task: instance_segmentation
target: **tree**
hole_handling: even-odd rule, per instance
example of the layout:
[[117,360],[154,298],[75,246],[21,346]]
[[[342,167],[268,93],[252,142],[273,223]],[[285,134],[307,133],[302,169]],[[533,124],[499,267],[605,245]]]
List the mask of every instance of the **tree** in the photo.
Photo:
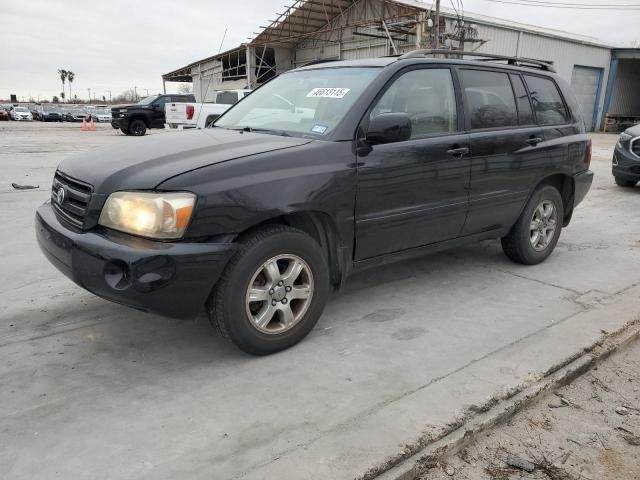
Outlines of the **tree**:
[[192,84],[188,83],[181,83],[178,88],[178,93],[184,94],[188,94],[192,93]]
[[67,77],[69,84],[69,98],[72,98],[71,87],[72,89],[72,84],[74,80],[75,76],[74,72],[70,71],[67,71]]
[[63,69],[59,69],[58,72],[59,75],[61,80],[63,89],[63,94],[60,96],[64,99],[65,82],[67,78],[68,73],[67,71]]
[[65,93],[64,91],[60,93],[60,97],[64,102],[65,97]]
[[53,96],[52,101],[54,103],[59,103],[59,99],[58,96]]

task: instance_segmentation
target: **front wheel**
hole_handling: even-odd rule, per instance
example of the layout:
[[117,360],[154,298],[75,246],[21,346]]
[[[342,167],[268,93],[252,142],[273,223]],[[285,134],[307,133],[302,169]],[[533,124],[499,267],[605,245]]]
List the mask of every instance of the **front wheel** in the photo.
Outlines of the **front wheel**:
[[507,236],[501,239],[503,251],[513,261],[527,265],[533,265],[543,262],[553,251],[560,237],[564,216],[564,208],[562,198],[556,188],[550,185],[544,185],[535,190],[520,217]]
[[615,182],[618,186],[625,187],[631,187],[635,186],[637,182],[635,181],[626,180],[619,177],[614,177]]
[[303,339],[316,324],[323,311],[329,291],[329,277],[327,263],[323,251],[317,242],[302,231],[283,225],[275,225],[258,231],[241,241],[236,252],[226,268],[209,300],[209,311],[212,324],[222,336],[228,339],[245,352],[256,355],[266,355],[291,347]]
[[136,136],[141,136],[145,135],[147,128],[147,126],[144,121],[140,120],[135,120],[129,124],[129,130],[131,135]]

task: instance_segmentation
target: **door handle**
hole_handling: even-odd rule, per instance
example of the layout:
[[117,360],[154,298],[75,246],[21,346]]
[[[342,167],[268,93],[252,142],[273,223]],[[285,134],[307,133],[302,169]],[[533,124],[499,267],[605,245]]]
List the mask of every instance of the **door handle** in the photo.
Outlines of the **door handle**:
[[448,154],[455,157],[461,157],[469,153],[469,148],[465,147],[461,147],[459,148],[455,148],[448,150],[447,151]]
[[528,139],[527,138],[526,143],[530,145],[535,146],[543,141],[543,139],[539,137],[532,137]]

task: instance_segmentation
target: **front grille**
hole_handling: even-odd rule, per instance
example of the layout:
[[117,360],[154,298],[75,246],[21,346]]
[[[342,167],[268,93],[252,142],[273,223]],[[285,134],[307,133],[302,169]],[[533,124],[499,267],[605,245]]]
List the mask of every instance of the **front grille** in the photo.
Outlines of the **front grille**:
[[[90,185],[80,182],[58,172],[56,172],[52,185],[51,202],[55,211],[62,219],[76,228],[83,229],[86,216],[92,192],[92,188]],[[59,189],[64,188],[64,197],[61,203],[59,201]]]
[[640,157],[640,138],[636,139],[635,139],[631,145],[631,151],[636,155]]

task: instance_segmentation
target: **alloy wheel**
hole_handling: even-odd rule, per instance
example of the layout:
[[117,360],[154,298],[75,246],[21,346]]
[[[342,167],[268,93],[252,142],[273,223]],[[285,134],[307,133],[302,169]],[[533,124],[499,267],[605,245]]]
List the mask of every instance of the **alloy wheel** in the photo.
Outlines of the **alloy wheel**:
[[246,313],[253,327],[263,333],[270,334],[280,334],[291,329],[303,318],[309,307],[313,296],[314,286],[313,274],[307,263],[298,256],[291,254],[285,254],[272,257],[261,265],[253,275],[246,290]]
[[531,246],[537,251],[544,251],[550,243],[554,236],[557,224],[557,210],[553,202],[544,199],[537,207],[534,211],[530,224],[530,238]]

